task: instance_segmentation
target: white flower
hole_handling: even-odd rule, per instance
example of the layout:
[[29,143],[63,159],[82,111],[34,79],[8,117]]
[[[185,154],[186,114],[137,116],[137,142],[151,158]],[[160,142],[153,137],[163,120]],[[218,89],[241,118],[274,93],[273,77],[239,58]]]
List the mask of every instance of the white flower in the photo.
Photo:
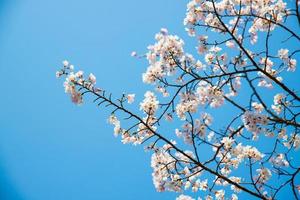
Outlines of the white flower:
[[286,167],[289,166],[289,162],[285,159],[285,155],[283,154],[277,154],[276,157],[271,158],[270,162],[271,161],[274,165],[281,167],[280,166]]
[[225,144],[224,145],[225,150],[226,149],[230,149],[235,140],[232,138],[227,137],[223,137],[221,141],[221,143]]
[[136,57],[137,56],[137,52],[136,51],[132,51],[131,54],[132,57]]
[[196,200],[191,197],[186,195],[185,195],[182,194],[175,199],[177,200]]
[[207,136],[208,141],[211,142],[215,134],[213,134],[215,133],[211,131]]
[[213,200],[213,197],[209,195],[208,194],[205,198],[205,200]]
[[153,115],[156,111],[158,108],[159,101],[156,98],[156,97],[153,92],[147,91],[144,96],[145,96],[144,100],[140,104],[140,110],[143,110],[146,114],[151,115]]
[[208,181],[206,178],[205,180],[200,182],[199,189],[203,191],[206,191],[208,188]]
[[217,53],[221,51],[223,49],[217,46],[214,46],[210,48],[209,51],[212,52]]
[[185,187],[184,187],[186,191],[189,187],[190,189],[191,184],[190,180],[189,182],[188,180],[185,184]]
[[233,41],[227,41],[226,44],[226,46],[230,48],[234,48],[235,45]]
[[236,194],[232,194],[231,199],[232,200],[238,200],[238,196]]
[[291,71],[294,72],[296,69],[297,62],[296,59],[290,59],[288,63],[288,67],[287,71]]
[[113,124],[111,125],[115,125],[119,123],[119,121],[115,115],[113,114],[111,114],[108,119],[108,123]]
[[167,35],[168,34],[168,30],[165,28],[161,28],[160,32],[164,35]]
[[223,91],[216,87],[217,86],[212,86],[203,81],[200,81],[199,85],[198,83],[198,87],[196,90],[196,94],[199,96],[197,100],[201,106],[207,103],[212,107],[215,108],[219,107],[224,104],[224,100]]
[[209,64],[213,64],[212,63],[215,57],[214,54],[210,53],[207,53],[205,56],[205,62]]
[[225,196],[225,191],[223,190],[218,190],[215,192],[215,196],[216,200],[224,200]]
[[277,105],[283,103],[283,99],[285,98],[285,95],[281,93],[279,93],[274,96],[274,100],[272,101],[274,101],[274,105]]
[[143,82],[150,84],[156,81],[162,79],[165,75],[170,76],[176,73],[177,66],[174,60],[180,60],[184,57],[184,53],[183,48],[184,43],[182,39],[175,35],[169,35],[166,29],[162,29],[155,37],[156,43],[153,45],[148,46],[148,52],[146,55],[147,59],[149,62],[149,66],[146,71],[143,75]]
[[65,68],[66,67],[70,64],[69,63],[67,60],[65,60],[62,62]]
[[56,78],[58,78],[62,75],[61,71],[56,71]]
[[255,134],[261,133],[260,132],[264,129],[260,126],[264,125],[267,125],[269,120],[268,119],[266,115],[258,114],[260,113],[255,113],[248,111],[247,111],[243,114],[242,119],[243,123],[244,121],[244,126],[245,126],[247,130]]
[[133,103],[135,98],[135,94],[128,94],[127,97],[128,103],[131,104]]
[[258,176],[258,181],[264,183],[268,181],[272,175],[271,171],[267,168],[261,168],[256,170],[259,175]]
[[279,115],[281,113],[282,109],[282,104],[284,104],[284,101],[285,95],[280,93],[278,95],[277,93],[274,97],[274,101],[273,99],[274,104],[272,105],[271,106],[272,109]]
[[288,54],[289,50],[287,49],[281,49],[279,50],[278,51],[278,57],[283,60],[287,59],[288,58]]
[[89,80],[92,84],[96,84],[96,77],[91,73],[90,73],[88,78]]
[[79,71],[75,73],[75,77],[80,78],[84,77],[83,76],[84,71],[83,73],[83,71]]
[[186,113],[191,112],[191,113],[195,113],[197,110],[199,104],[197,98],[197,96],[193,93],[181,93],[180,96],[180,101],[177,105],[176,108],[176,112],[178,116],[181,120],[185,120],[186,116]]
[[253,101],[252,106],[257,112],[261,113],[264,109],[263,105],[259,103],[255,102],[254,103]]
[[[238,184],[242,183],[241,182],[241,178],[239,177],[235,177],[233,176],[229,178],[229,179]],[[231,189],[235,192],[240,192],[240,189],[233,185],[231,185]]]
[[203,65],[198,59],[196,63],[195,62],[195,67],[197,70],[201,70],[205,69],[205,65]]

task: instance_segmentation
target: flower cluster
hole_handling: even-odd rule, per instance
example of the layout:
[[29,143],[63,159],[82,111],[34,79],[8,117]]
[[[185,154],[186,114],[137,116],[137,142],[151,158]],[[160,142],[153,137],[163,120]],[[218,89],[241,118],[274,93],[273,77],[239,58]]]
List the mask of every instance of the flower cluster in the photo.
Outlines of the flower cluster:
[[212,124],[212,117],[207,113],[203,113],[201,116],[201,120],[199,119],[195,119],[193,123],[193,125],[190,123],[184,123],[181,130],[177,129],[175,129],[175,133],[179,138],[183,138],[184,142],[187,144],[193,144],[194,137],[198,138],[198,137],[203,139],[206,135],[207,129],[206,127]]
[[194,113],[196,112],[198,107],[199,103],[198,97],[193,93],[181,93],[180,98],[180,102],[179,102],[176,107],[176,112],[179,118],[183,120],[187,119],[186,118],[186,116],[185,116],[187,112]]
[[198,96],[198,98],[199,104],[203,105],[207,103],[212,107],[214,108],[219,107],[222,105],[223,105],[224,101],[223,91],[216,86],[212,86],[206,82],[201,80],[196,91],[196,93]]
[[96,78],[92,73],[90,74],[89,75],[87,79],[83,77],[83,71],[80,71],[74,72],[74,66],[68,63],[70,62],[67,61],[63,61],[63,69],[60,69],[62,70],[56,72],[56,77],[58,78],[63,75],[67,75],[64,84],[65,92],[70,94],[72,102],[76,104],[82,104],[83,102],[82,95],[76,88],[77,86],[86,88],[97,92],[101,90],[99,89],[94,87],[96,83]]
[[[170,145],[166,144],[161,148],[156,148],[154,153],[151,158],[151,166],[153,169],[152,178],[153,176],[153,182],[157,191],[166,191],[164,190],[181,192],[184,188],[188,189],[191,185],[194,192],[198,191],[200,189],[205,191],[207,187],[205,181],[201,182],[198,178],[201,174],[201,168],[197,167],[189,167],[188,158],[184,155],[180,153],[176,152],[175,155],[171,155],[170,150]],[[189,151],[183,152],[191,157],[194,157],[193,153]],[[188,179],[184,178],[188,176]]]
[[234,139],[229,137],[223,137],[221,141],[221,142],[224,146],[224,148],[228,150],[229,149],[231,148],[234,142]]
[[274,157],[271,158],[270,162],[274,164],[274,165],[278,167],[283,167],[281,166],[285,167],[289,166],[289,164],[287,160],[285,159],[285,155],[281,153],[279,154],[278,154]]
[[112,125],[114,125],[114,135],[117,136],[118,136],[118,134],[122,133],[121,124],[121,123],[114,114],[111,114],[109,118],[108,119],[108,123]]
[[252,106],[256,112],[261,113],[264,109],[263,105],[260,103],[254,102],[253,101]]
[[219,19],[225,16],[233,18],[227,22],[228,24],[223,21],[223,22],[228,29],[235,34],[238,32],[238,24],[244,21],[237,17],[237,12],[242,16],[255,16],[255,19],[252,19],[252,24],[249,29],[249,32],[251,36],[251,43],[254,44],[257,40],[257,31],[263,31],[274,30],[276,27],[275,23],[282,23],[283,19],[290,11],[286,8],[286,4],[282,0],[274,1],[270,0],[258,1],[250,1],[246,0],[238,1],[233,1],[223,0],[216,2],[201,0],[191,0],[187,5],[187,11],[186,16],[184,20],[184,25],[188,27],[186,29],[191,36],[195,35],[195,27],[198,23],[202,23],[207,26],[211,27],[215,31],[221,32],[225,31],[223,25]]
[[[223,150],[218,149],[216,156],[219,160],[220,161],[219,165],[221,174],[226,176],[230,175],[233,169],[237,169],[243,161],[250,158],[255,161],[260,161],[266,156],[262,153],[255,147],[248,145],[244,146],[241,142],[236,145],[236,140],[231,137],[223,137],[221,141],[221,146],[219,147],[223,147]],[[218,179],[218,184],[221,185],[225,186],[229,183],[221,179]],[[242,181],[240,177],[230,177],[230,179],[231,179],[238,183]],[[233,186],[232,185],[231,189],[236,192],[237,192],[241,191],[239,189]],[[216,147],[213,147],[213,150],[216,151]]]
[[273,105],[271,106],[274,111],[279,115],[282,111],[282,107],[283,109],[285,95],[280,93],[278,94],[277,94],[274,96]]
[[177,200],[195,200],[195,199],[187,195],[184,195],[182,194],[175,199]]
[[140,110],[144,111],[147,115],[154,115],[156,111],[158,108],[159,102],[156,97],[154,93],[149,91],[147,91],[144,96],[145,97],[143,101],[143,102],[140,103]]
[[169,35],[167,29],[162,29],[160,33],[156,34],[155,39],[156,37],[157,43],[148,47],[149,52],[147,54],[147,59],[150,65],[147,70],[143,75],[143,81],[146,83],[154,83],[157,79],[161,79],[164,75],[171,75],[175,73],[177,65],[176,62],[181,59],[184,54],[183,49],[184,42],[177,36]]
[[257,182],[261,183],[265,183],[266,182],[270,179],[272,175],[271,171],[267,168],[261,168],[256,170],[258,174],[257,178]]
[[267,125],[269,120],[268,120],[267,116],[262,114],[249,111],[247,111],[243,114],[242,119],[243,123],[247,130],[251,132],[255,135],[256,135],[265,129],[262,128],[262,125]]
[[[85,78],[82,71],[74,72],[74,67],[67,61],[63,62],[63,68],[56,73],[57,78],[65,74],[64,88],[76,105],[83,102],[82,96],[86,92],[95,94],[94,102],[101,106],[103,102],[114,108],[108,120],[114,127],[114,135],[119,136],[124,144],[130,143],[136,145],[149,142],[145,149],[153,151],[151,162],[153,183],[158,192],[169,191],[182,192],[190,190],[195,193],[199,192],[202,196],[196,200],[213,200],[238,199],[236,194],[242,191],[263,199],[273,198],[280,189],[267,184],[272,177],[272,173],[289,177],[296,176],[299,170],[293,174],[294,168],[293,159],[289,159],[289,153],[300,148],[299,123],[299,114],[296,109],[300,106],[298,91],[288,88],[287,79],[283,81],[283,72],[296,70],[297,62],[295,58],[300,50],[274,49],[268,38],[275,34],[271,33],[278,26],[289,32],[290,37],[284,42],[300,37],[283,24],[288,17],[294,15],[295,10],[286,8],[286,3],[281,0],[218,0],[214,1],[198,0],[190,0],[184,22],[188,34],[197,40],[197,56],[184,52],[184,41],[176,35],[169,34],[167,29],[163,28],[155,36],[155,43],[149,46],[145,56],[149,65],[142,76],[143,82],[154,86],[153,91],[147,91],[139,105],[143,117],[125,107],[123,103],[134,104],[135,94],[125,94],[116,102],[95,87],[96,77],[92,74]],[[259,140],[268,139],[276,141],[270,152],[268,144],[257,149],[253,144],[260,133],[266,135]],[[164,129],[165,136],[158,129],[166,122],[162,122],[163,116],[168,121],[184,123],[178,128]],[[135,123],[127,129],[116,116],[121,110],[129,117],[124,119]],[[272,102],[265,99],[270,96],[262,93],[265,88],[277,90]],[[220,106],[238,113],[228,119],[224,117]],[[254,45],[260,35],[267,35],[265,45]],[[210,36],[197,34],[197,27],[212,31]],[[251,171],[250,176],[239,177],[238,173],[248,167]],[[197,198],[182,194],[176,200],[194,200]],[[212,124],[212,116],[201,109],[208,109],[211,114],[220,115],[213,118],[217,123]],[[242,82],[250,92],[247,94],[240,90]],[[176,136],[180,139],[179,144],[168,138]],[[141,58],[135,51],[130,56]],[[230,190],[222,188],[230,185]],[[254,188],[253,193],[248,191]],[[159,99],[159,95],[165,98]],[[289,182],[294,184],[291,178]]]
[[291,137],[284,137],[285,142],[283,143],[285,147],[290,148],[292,147],[296,149],[296,150],[300,148],[300,138],[299,134],[293,133],[289,136]]
[[213,108],[219,107],[224,104],[224,95],[222,90],[215,86],[211,86],[211,85],[204,81],[200,81],[197,88],[195,92],[183,93],[181,93],[180,98],[181,96],[180,101],[177,105],[176,108],[176,112],[179,118],[183,120],[186,118],[186,113],[191,112],[189,113],[194,113],[196,112],[199,105],[203,105],[208,104]]
[[297,62],[296,59],[290,58],[288,54],[289,52],[289,50],[287,49],[279,49],[278,52],[278,56],[283,62],[287,67],[287,71],[292,71],[293,73],[296,69]]
[[265,155],[262,153],[255,147],[248,145],[244,146],[240,143],[231,150],[232,155],[236,156],[239,160],[245,159],[246,158],[250,158],[257,161],[261,160]]

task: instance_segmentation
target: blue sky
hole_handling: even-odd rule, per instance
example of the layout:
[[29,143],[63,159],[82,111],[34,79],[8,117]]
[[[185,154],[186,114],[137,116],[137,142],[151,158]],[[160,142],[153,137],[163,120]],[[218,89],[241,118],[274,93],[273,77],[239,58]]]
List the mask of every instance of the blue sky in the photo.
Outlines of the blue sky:
[[185,1],[175,3],[171,0],[161,0],[143,1],[138,0],[118,1],[110,1],[88,0],[84,1],[62,0],[43,1],[39,0],[0,0],[0,66],[1,80],[0,88],[2,92],[0,104],[0,200],[16,200],[109,199],[174,199],[174,195],[169,193],[157,193],[152,184],[150,161],[150,154],[145,154],[142,148],[123,144],[112,135],[112,127],[106,123],[107,113],[97,109],[91,104],[86,104],[80,107],[74,106],[63,92],[62,81],[55,79],[55,71],[61,67],[61,60],[68,59],[78,68],[96,74],[100,86],[117,94],[127,91],[144,91],[145,88],[136,88],[137,83],[141,83],[141,72],[145,70],[146,64],[129,57],[132,50],[145,52],[147,45],[153,42],[154,34],[164,27],[184,32],[182,22],[185,12]]
[[185,15],[186,1],[162,0],[143,1],[139,0],[115,1],[87,0],[83,1],[59,0],[44,1],[40,0],[0,0],[0,72],[1,76],[0,121],[0,200],[63,200],[126,199],[130,200],[173,199],[177,195],[172,193],[156,193],[152,181],[150,163],[150,154],[144,152],[142,147],[121,144],[120,140],[114,138],[111,127],[106,122],[108,112],[102,108],[97,109],[94,104],[88,103],[79,107],[72,104],[68,96],[63,93],[62,81],[55,79],[55,71],[61,67],[61,61],[67,59],[78,69],[82,69],[87,73],[93,72],[97,77],[98,85],[116,94],[125,92],[141,94],[150,86],[141,84],[141,73],[145,71],[147,65],[145,61],[136,60],[130,56],[131,51],[145,52],[147,46],[154,42],[153,35],[163,27],[167,27],[171,33],[175,33],[187,39],[182,22]]

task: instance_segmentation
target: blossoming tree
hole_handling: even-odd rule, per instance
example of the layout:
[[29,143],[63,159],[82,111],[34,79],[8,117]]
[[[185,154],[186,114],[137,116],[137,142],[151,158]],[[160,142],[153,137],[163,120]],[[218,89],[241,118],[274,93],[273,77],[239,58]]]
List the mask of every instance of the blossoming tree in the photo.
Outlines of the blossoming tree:
[[[148,59],[149,65],[142,77],[144,83],[153,85],[154,90],[145,92],[144,99],[139,105],[141,112],[133,112],[125,105],[134,103],[135,94],[124,94],[119,98],[113,98],[111,94],[96,86],[96,78],[92,73],[86,78],[82,71],[75,72],[73,65],[64,60],[62,69],[57,72],[57,77],[65,76],[64,88],[75,104],[83,104],[83,96],[90,94],[98,106],[105,105],[112,110],[108,122],[114,126],[114,134],[120,137],[124,144],[145,145],[146,149],[153,153],[151,160],[153,183],[158,192],[171,191],[179,192],[178,200],[205,199],[238,199],[239,193],[243,192],[254,198],[265,199],[276,199],[282,191],[288,191],[291,199],[299,199],[299,174],[300,168],[297,150],[300,146],[300,97],[299,86],[293,89],[290,77],[296,74],[296,58],[300,53],[300,26],[299,1],[270,0],[192,0],[187,5],[187,12],[184,21],[188,35],[197,39],[196,53],[192,55],[184,51],[184,41],[177,36],[170,34],[163,28],[155,37],[156,42],[148,47],[148,51],[144,56],[133,52],[131,56]],[[166,133],[168,123],[180,125],[170,133]],[[119,121],[120,115],[126,117]]]

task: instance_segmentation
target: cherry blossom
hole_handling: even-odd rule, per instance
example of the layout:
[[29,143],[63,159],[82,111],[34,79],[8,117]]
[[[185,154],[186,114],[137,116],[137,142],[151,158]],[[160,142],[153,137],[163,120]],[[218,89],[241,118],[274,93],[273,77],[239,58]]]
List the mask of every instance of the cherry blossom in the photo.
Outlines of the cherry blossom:
[[133,103],[135,98],[135,94],[128,94],[127,97],[128,103],[131,104]]
[[[147,59],[147,66],[142,76],[142,81],[153,89],[146,90],[142,102],[135,102],[135,98],[139,94],[125,93],[118,98],[96,86],[96,77],[91,73],[86,78],[83,71],[74,71],[74,66],[68,61],[63,61],[62,68],[56,72],[56,77],[65,77],[64,86],[65,92],[70,96],[73,103],[81,105],[86,94],[91,95],[97,106],[105,106],[112,111],[107,122],[113,126],[114,135],[124,144],[145,145],[145,150],[152,152],[151,161],[153,185],[158,192],[169,191],[183,193],[177,196],[177,200],[213,199],[222,200],[228,199],[237,200],[242,192],[259,199],[277,199],[283,188],[290,191],[294,199],[299,199],[296,193],[299,189],[299,184],[295,181],[300,174],[296,152],[300,148],[299,121],[300,94],[298,88],[293,88],[288,76],[293,76],[297,70],[297,60],[299,53],[299,26],[291,27],[291,18],[299,18],[298,7],[294,8],[282,0],[265,0],[261,1],[239,0],[191,0],[187,4],[186,16],[183,21],[187,34],[194,43],[191,50],[182,38],[169,32],[167,28],[162,28],[155,36],[155,41],[149,45],[143,57],[132,51],[131,56]],[[129,109],[135,106],[141,109]],[[284,39],[277,39],[280,34]],[[193,197],[186,195],[192,193]]]

